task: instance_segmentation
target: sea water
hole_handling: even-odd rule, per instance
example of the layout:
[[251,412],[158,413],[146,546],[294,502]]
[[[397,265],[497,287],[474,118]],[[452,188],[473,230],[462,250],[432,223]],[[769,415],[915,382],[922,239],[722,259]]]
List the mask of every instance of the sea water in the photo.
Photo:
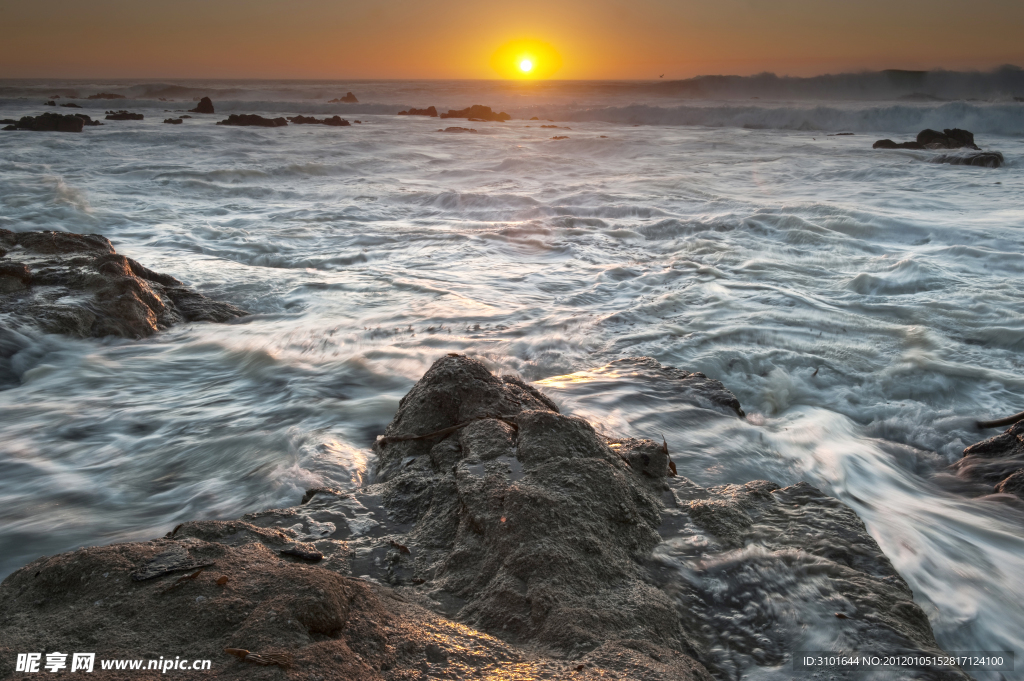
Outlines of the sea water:
[[[946,650],[1024,650],[1024,513],[1019,506],[955,479],[946,470],[965,447],[999,431],[977,431],[974,421],[1024,410],[1024,104],[999,97],[982,102],[683,100],[631,84],[369,83],[68,83],[19,81],[0,83],[0,117],[126,108],[146,114],[144,121],[111,121],[78,134],[0,132],[0,227],[17,231],[48,230],[104,234],[120,252],[253,313],[236,324],[183,324],[142,341],[47,336],[0,318],[0,577],[37,557],[85,545],[153,538],[188,519],[229,518],[272,506],[292,505],[314,484],[356,488],[372,476],[371,444],[395,412],[398,401],[439,355],[459,351],[537,383],[567,410],[618,436],[666,437],[680,472],[704,486],[766,478],[785,485],[805,480],[852,506],[910,586]],[[641,355],[721,380],[745,406],[746,419],[681,420],[672,392],[606,366],[617,358]],[[921,127],[972,129],[980,146],[1001,151],[1008,161],[1000,170],[934,164],[932,152],[871,150],[876,138],[911,139]],[[345,115],[352,127],[239,128],[213,125],[228,113]],[[465,107],[476,102],[514,115],[506,124],[395,116],[409,106]],[[78,101],[80,110],[42,107],[48,95],[126,92],[127,101]],[[205,92],[219,113],[165,126]],[[360,104],[327,104],[349,90]],[[476,133],[437,132],[454,124]]]

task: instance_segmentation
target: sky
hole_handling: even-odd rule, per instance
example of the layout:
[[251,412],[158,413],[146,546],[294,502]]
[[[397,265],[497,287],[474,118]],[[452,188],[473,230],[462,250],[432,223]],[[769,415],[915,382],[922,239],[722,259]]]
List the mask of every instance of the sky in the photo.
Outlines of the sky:
[[1024,65],[1024,0],[501,0],[359,0],[0,0],[0,78],[305,78],[309,79],[496,78],[493,54],[513,40],[544,41],[556,51],[562,65],[553,73],[538,68],[547,77],[565,79],[673,79],[705,74],[747,75],[766,71],[797,76],[879,69],[987,69],[1004,64]]

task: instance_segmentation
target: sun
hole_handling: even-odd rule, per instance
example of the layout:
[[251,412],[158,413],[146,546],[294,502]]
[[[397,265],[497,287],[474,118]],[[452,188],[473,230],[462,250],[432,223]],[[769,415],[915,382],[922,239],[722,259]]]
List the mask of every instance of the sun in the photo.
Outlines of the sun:
[[537,80],[550,78],[560,69],[562,62],[560,55],[554,47],[545,42],[532,39],[519,39],[503,44],[491,57],[491,66],[502,78],[522,80]]

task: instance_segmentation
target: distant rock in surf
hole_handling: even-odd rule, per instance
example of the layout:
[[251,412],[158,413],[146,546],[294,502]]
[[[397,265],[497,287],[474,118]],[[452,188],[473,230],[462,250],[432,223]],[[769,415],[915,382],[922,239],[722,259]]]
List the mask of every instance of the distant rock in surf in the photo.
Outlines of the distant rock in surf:
[[248,314],[233,305],[212,300],[186,287],[174,277],[152,271],[134,260],[116,253],[110,241],[99,235],[87,235],[59,232],[15,232],[0,228],[0,312],[9,315],[11,319],[47,332],[82,337],[122,336],[128,338],[143,338],[177,323],[188,321],[224,322]]
[[110,93],[98,93],[87,97],[88,100],[107,100],[126,99],[125,95]]
[[107,111],[105,118],[108,120],[144,120],[144,115],[139,113],[135,113],[123,110],[118,111]]
[[355,95],[351,92],[347,92],[345,96],[339,98],[328,100],[328,103],[358,103],[358,100]]
[[253,114],[232,114],[225,120],[217,122],[217,125],[234,126],[280,127],[287,126],[288,122],[284,117],[280,117],[271,119]]
[[444,119],[449,118],[459,118],[476,119],[483,121],[503,122],[512,119],[509,114],[502,112],[498,113],[492,111],[490,107],[481,105],[474,105],[468,108],[460,110],[450,110],[446,113],[440,114],[440,118]]
[[872,149],[952,150],[968,149],[979,153],[968,152],[942,155],[930,159],[931,162],[955,165],[967,165],[992,168],[1002,167],[1005,157],[998,151],[983,151],[975,144],[974,135],[970,131],[954,128],[941,131],[926,129],[919,132],[915,141],[898,143],[888,139],[878,140],[873,144]]
[[955,165],[966,165],[991,168],[1000,168],[1004,163],[1004,157],[1002,153],[993,151],[980,151],[957,154],[946,154],[938,156],[931,160],[935,163],[941,163]]
[[65,132],[81,132],[86,122],[86,117],[71,114],[65,115],[47,112],[35,117],[29,116],[23,117],[14,124],[6,126],[3,130],[23,130],[44,132],[48,131]]
[[197,106],[193,109],[188,111],[192,113],[209,114],[214,114],[215,110],[212,101],[209,97],[202,97]]
[[67,108],[82,108],[81,106],[75,103],[71,102],[67,103],[64,103],[59,105],[59,106]]
[[425,109],[421,109],[411,108],[406,111],[399,111],[397,115],[421,116],[438,117],[438,112],[434,106],[431,106]]
[[93,120],[90,116],[81,113],[77,113],[73,115],[80,118],[83,120],[85,126],[100,126],[105,125],[98,120]]
[[168,119],[164,119],[163,123],[168,124],[182,124],[183,120],[180,118],[166,118]]
[[453,126],[443,129],[438,129],[438,132],[455,133],[475,133],[478,131],[476,129],[460,127],[458,126]]
[[45,102],[44,105],[49,106],[56,106],[56,105],[55,101],[51,100],[49,100]]
[[347,120],[336,115],[330,118],[320,119],[301,115],[293,117],[288,117],[287,120],[295,124],[315,124],[339,127],[343,127],[352,125]]

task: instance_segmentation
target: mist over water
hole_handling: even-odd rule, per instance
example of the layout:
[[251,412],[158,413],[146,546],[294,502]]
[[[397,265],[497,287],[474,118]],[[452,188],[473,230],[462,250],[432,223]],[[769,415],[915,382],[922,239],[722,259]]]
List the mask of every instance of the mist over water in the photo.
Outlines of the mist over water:
[[[1005,98],[982,102],[702,101],[643,95],[616,83],[523,93],[494,85],[409,82],[182,85],[176,101],[77,101],[88,115],[125,107],[147,116],[70,134],[0,132],[0,227],[21,231],[47,229],[104,234],[120,252],[255,314],[235,324],[185,324],[144,341],[76,340],[33,332],[0,318],[0,562],[2,576],[33,558],[87,544],[151,538],[188,519],[221,518],[295,502],[313,485],[359,486],[372,471],[369,445],[394,414],[399,400],[438,356],[457,350],[536,382],[567,411],[621,436],[665,437],[681,474],[704,486],[766,478],[784,485],[805,480],[852,506],[915,592],[945,650],[1024,650],[1024,512],[1020,506],[958,481],[944,471],[966,446],[998,431],[976,431],[974,421],[1024,410],[1024,173],[1024,105]],[[663,385],[606,368],[616,358],[639,355],[719,379],[736,394],[749,416],[744,420],[696,414]],[[997,170],[929,164],[930,152],[871,150],[875,138],[908,139],[922,127],[970,128],[983,148],[1002,151],[1008,164]],[[364,123],[350,127],[233,128],[213,125],[222,111],[281,115],[337,113]],[[21,83],[0,88],[0,118],[52,111],[25,91],[115,91],[150,85]],[[405,106],[464,106],[476,102],[507,110],[520,120],[497,124],[393,116]],[[163,126],[164,109],[191,109],[193,92],[235,88],[234,98],[213,98],[219,114]],[[360,105],[325,104],[348,89],[360,96]],[[438,134],[447,124],[475,127],[479,134]],[[572,130],[540,129],[532,114]]]

